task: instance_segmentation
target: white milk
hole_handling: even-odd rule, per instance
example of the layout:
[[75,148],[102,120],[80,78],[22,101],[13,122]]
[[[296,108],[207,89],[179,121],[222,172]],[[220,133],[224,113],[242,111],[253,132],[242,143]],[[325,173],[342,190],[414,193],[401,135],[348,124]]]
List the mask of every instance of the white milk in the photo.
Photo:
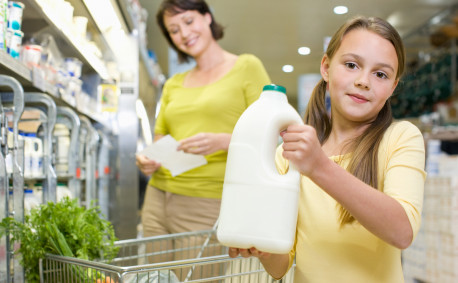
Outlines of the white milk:
[[224,245],[232,247],[245,248],[254,247],[261,251],[275,253],[287,253],[291,250],[294,243],[298,209],[298,204],[300,185],[300,174],[291,167],[287,175],[280,175],[276,169],[274,159],[280,131],[292,124],[302,124],[303,122],[296,110],[288,103],[285,89],[280,86],[268,85],[263,88],[260,98],[247,108],[238,121],[234,129],[229,147],[217,236],[219,241]]

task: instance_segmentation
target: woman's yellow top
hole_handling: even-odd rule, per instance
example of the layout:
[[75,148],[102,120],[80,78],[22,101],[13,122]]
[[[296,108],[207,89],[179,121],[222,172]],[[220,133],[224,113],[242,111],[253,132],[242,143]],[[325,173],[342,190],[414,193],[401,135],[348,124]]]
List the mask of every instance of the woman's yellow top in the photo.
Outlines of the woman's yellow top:
[[[239,56],[234,66],[226,75],[216,82],[200,87],[184,87],[183,82],[188,72],[176,74],[165,83],[163,90],[159,114],[155,126],[155,134],[165,135],[169,134],[178,141],[203,132],[218,133],[232,133],[236,123],[240,116],[250,104],[257,100],[262,90],[263,86],[270,83],[269,77],[261,61],[252,54],[244,54]],[[174,177],[173,178],[168,170],[162,167],[152,175],[149,184],[159,189],[177,194],[195,197],[214,198],[221,198],[227,158],[227,152],[222,150],[205,156],[208,164],[192,169]]]

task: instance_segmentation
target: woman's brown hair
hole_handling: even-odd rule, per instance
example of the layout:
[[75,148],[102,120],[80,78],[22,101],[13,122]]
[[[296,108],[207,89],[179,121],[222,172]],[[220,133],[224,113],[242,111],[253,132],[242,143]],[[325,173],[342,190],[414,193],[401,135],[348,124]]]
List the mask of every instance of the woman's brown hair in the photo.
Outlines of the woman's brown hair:
[[208,13],[211,17],[212,21],[210,25],[211,32],[214,39],[217,40],[223,38],[224,32],[224,28],[220,24],[216,22],[213,15],[208,6],[206,2],[202,0],[164,0],[161,4],[158,11],[156,15],[156,19],[159,26],[161,30],[171,47],[177,52],[178,56],[179,62],[188,62],[191,57],[187,54],[178,49],[176,45],[174,44],[164,23],[164,14],[167,13],[171,15],[175,15],[189,10],[195,10],[204,15]]
[[[347,144],[348,148],[353,153],[347,169],[352,174],[367,184],[378,190],[378,182],[377,178],[378,166],[378,151],[380,143],[386,130],[391,124],[393,119],[391,109],[390,99],[388,99],[376,118],[367,128],[362,135],[352,140]],[[398,67],[396,75],[397,81],[401,77],[404,71],[405,59],[405,52],[402,40],[398,33],[389,23],[382,19],[374,17],[357,17],[350,20],[338,29],[332,38],[326,51],[327,57],[331,60],[341,44],[343,37],[352,30],[359,29],[363,29],[375,33],[391,42],[396,51],[398,62]],[[319,139],[322,145],[326,141],[330,134],[332,126],[332,115],[329,117],[326,110],[325,100],[327,84],[322,78],[314,89],[305,114],[305,122],[315,128]],[[341,226],[354,221],[354,217],[343,207],[339,205]]]

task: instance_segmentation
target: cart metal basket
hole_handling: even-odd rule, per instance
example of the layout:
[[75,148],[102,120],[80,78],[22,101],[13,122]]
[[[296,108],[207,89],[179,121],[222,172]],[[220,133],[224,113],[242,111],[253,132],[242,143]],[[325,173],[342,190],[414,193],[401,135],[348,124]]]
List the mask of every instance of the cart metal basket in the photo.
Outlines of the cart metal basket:
[[109,263],[102,261],[89,261],[75,258],[53,255],[48,255],[40,261],[40,283],[47,283],[151,283],[204,282],[240,283],[259,282],[293,282],[294,266],[282,280],[278,281],[269,276],[257,258],[231,258],[227,256],[227,248],[218,243],[214,230],[206,230],[128,240],[118,241],[114,244],[120,248],[117,257]]

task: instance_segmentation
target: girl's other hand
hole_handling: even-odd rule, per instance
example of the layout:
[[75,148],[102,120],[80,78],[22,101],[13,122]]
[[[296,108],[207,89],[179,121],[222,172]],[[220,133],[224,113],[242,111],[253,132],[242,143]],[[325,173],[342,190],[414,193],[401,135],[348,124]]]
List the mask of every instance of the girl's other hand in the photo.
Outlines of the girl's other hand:
[[328,159],[326,155],[321,148],[321,146],[314,128],[308,125],[290,125],[286,130],[281,132],[280,134],[284,141],[283,148],[283,157],[288,160],[303,174],[309,176],[313,170],[319,167],[320,162]]
[[263,265],[266,271],[273,277],[278,279],[282,278],[288,269],[289,263],[289,254],[274,254],[266,252],[262,252],[253,247],[247,249],[243,249],[231,247],[229,249],[229,256],[233,258],[237,257],[239,254],[243,257],[247,258],[252,256],[258,258]]
[[236,248],[230,247],[229,250],[229,255],[231,258],[235,258],[236,257],[240,254],[241,256],[246,258],[251,256],[256,257],[260,259],[265,259],[269,258],[271,254],[266,252],[262,252],[253,247],[246,249]]

